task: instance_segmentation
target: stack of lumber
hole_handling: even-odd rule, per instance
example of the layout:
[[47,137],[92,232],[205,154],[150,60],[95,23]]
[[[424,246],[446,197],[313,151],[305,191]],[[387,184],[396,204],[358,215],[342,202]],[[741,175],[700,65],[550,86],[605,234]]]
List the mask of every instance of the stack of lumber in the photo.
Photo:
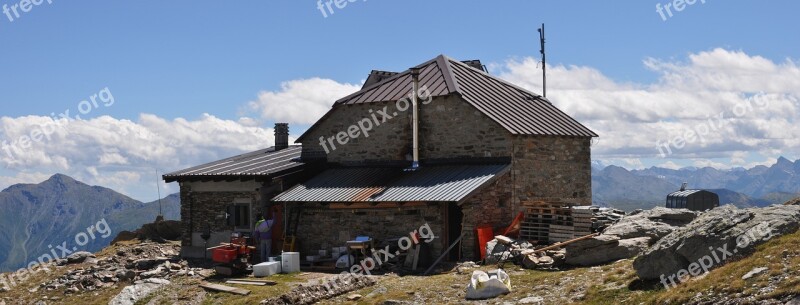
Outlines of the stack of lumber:
[[596,232],[593,228],[593,224],[596,220],[595,215],[599,210],[599,207],[587,206],[572,206],[572,214],[574,226],[574,232],[576,236],[584,236]]
[[525,215],[525,219],[521,226],[520,237],[525,240],[542,244],[553,242],[565,241],[574,238],[573,222],[570,209],[568,205],[561,203],[540,202],[522,202]]
[[594,206],[581,206],[558,202],[548,202],[538,201],[536,202],[522,202],[522,207],[525,217],[520,229],[520,238],[533,243],[542,244],[565,242],[575,238],[603,231],[607,227],[624,217],[625,213],[619,210]]

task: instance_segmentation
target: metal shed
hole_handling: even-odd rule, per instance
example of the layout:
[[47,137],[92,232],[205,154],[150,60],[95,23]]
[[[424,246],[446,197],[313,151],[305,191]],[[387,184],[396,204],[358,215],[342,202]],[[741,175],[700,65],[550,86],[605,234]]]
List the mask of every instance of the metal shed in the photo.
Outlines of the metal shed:
[[669,194],[666,199],[666,208],[684,208],[695,211],[703,211],[712,209],[719,206],[719,196],[715,193],[705,190],[686,190],[684,186],[678,191]]

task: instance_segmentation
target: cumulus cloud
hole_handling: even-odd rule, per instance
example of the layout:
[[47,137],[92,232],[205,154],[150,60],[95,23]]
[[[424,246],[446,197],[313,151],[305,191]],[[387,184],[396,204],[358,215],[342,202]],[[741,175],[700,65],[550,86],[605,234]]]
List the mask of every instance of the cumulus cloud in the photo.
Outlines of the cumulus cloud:
[[262,118],[280,122],[306,124],[312,124],[326,113],[337,99],[344,97],[359,90],[362,86],[345,83],[340,83],[329,79],[312,78],[282,82],[280,91],[263,91],[258,94],[258,99],[248,103],[249,108],[258,112]]
[[[557,106],[600,134],[599,140],[592,143],[593,158],[631,168],[642,168],[651,165],[673,168],[685,165],[725,167],[738,166],[748,167],[775,162],[777,156],[796,152],[800,146],[797,111],[800,106],[800,68],[792,59],[779,62],[737,51],[716,49],[689,55],[685,61],[665,60],[650,58],[643,60],[642,67],[657,74],[657,80],[649,83],[618,82],[593,67],[553,65],[548,69],[548,98]],[[361,86],[320,78],[285,81],[279,90],[259,92],[258,99],[245,104],[257,114],[232,120],[221,119],[209,114],[190,120],[180,118],[169,120],[150,114],[142,114],[134,121],[107,116],[71,121],[44,116],[0,117],[0,173],[0,189],[15,183],[38,183],[58,171],[88,183],[109,187],[140,199],[155,199],[156,169],[162,173],[185,168],[273,145],[273,129],[261,128],[261,120],[279,121],[297,124],[311,124],[328,111],[335,100],[358,90]],[[534,58],[523,58],[492,65],[500,77],[538,93],[541,87],[540,69]],[[656,144],[668,142],[672,153],[662,158]],[[177,185],[162,183],[162,194],[178,191]]]
[[[0,137],[0,163],[4,168],[0,173],[0,189],[15,183],[37,183],[56,173],[64,173],[84,182],[112,188],[136,198],[156,199],[156,169],[161,173],[185,168],[246,152],[268,147],[274,144],[273,129],[257,127],[250,119],[226,120],[207,114],[195,120],[181,118],[167,120],[151,114],[141,114],[136,121],[103,116],[87,120],[55,121],[50,117],[32,116],[0,118],[0,130],[4,130]],[[56,126],[47,135],[33,136],[35,130],[46,130],[48,125]],[[177,192],[177,185],[162,185],[166,192]]]
[[[726,158],[743,165],[748,163],[741,155],[747,151],[769,158],[800,149],[800,129],[796,128],[798,121],[796,113],[800,107],[800,67],[790,59],[779,62],[733,50],[714,49],[689,55],[686,61],[663,60],[648,58],[643,61],[643,67],[658,75],[657,81],[646,83],[629,83],[615,81],[592,67],[556,65],[548,66],[548,99],[561,109],[600,134],[600,140],[593,147],[594,158],[611,159],[643,158],[674,167],[668,160],[690,160],[695,164],[719,165],[701,161],[705,159]],[[541,92],[541,70],[534,58],[508,60],[502,65],[493,66],[501,77],[535,92]],[[657,143],[661,144],[662,150],[657,149]]]

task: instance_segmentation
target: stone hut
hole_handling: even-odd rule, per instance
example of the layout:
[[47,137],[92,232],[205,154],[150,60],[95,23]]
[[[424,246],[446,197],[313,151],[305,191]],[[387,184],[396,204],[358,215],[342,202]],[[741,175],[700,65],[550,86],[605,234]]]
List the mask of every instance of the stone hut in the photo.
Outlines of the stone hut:
[[[183,229],[189,234],[183,246],[203,245],[196,237],[205,223],[212,223],[212,231],[221,236],[234,230],[246,231],[253,228],[233,227],[226,222],[226,205],[248,202],[251,208],[280,204],[283,212],[283,228],[295,237],[301,254],[343,245],[357,236],[368,236],[378,241],[395,240],[427,223],[435,237],[430,243],[430,255],[438,256],[463,234],[461,241],[447,257],[452,260],[475,260],[478,256],[476,231],[477,226],[507,227],[522,209],[521,203],[529,201],[563,202],[580,205],[591,204],[590,150],[591,140],[596,134],[554,106],[545,98],[486,73],[478,60],[460,61],[442,55],[402,72],[373,71],[361,90],[336,101],[327,113],[298,138],[299,145],[281,149],[276,147],[165,175],[165,179],[181,183]],[[259,163],[264,166],[248,172],[232,170],[249,167],[233,165],[239,162],[248,162],[274,155],[280,161]],[[217,166],[221,166],[230,176],[212,173]]]

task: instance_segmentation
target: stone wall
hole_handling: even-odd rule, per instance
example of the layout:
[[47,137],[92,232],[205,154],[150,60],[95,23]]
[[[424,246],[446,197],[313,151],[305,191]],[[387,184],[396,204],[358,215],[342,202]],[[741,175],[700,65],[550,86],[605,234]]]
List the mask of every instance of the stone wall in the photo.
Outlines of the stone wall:
[[[251,181],[245,182],[219,182],[181,183],[181,216],[183,237],[182,246],[203,246],[198,243],[198,235],[204,231],[206,223],[215,234],[209,244],[216,244],[218,239],[228,239],[234,228],[228,225],[225,217],[227,206],[237,203],[249,203],[251,207],[250,214],[251,224],[255,224],[263,203],[260,188],[262,184]],[[236,230],[250,232],[251,228]]]
[[[400,160],[406,160],[406,156],[410,151],[411,147],[409,118],[411,111],[398,112],[394,102],[335,106],[335,111],[306,136],[302,142],[304,155],[313,152],[324,155],[326,153],[325,149],[320,143],[320,136],[325,138],[325,145],[328,150],[326,159],[330,162],[348,162]],[[372,126],[366,137],[360,131],[357,138],[342,138],[345,144],[341,144],[334,138],[332,146],[328,141],[328,137],[334,137],[341,132],[347,132],[349,127],[366,118]],[[383,117],[376,112],[383,111],[384,107],[391,118],[383,122]],[[379,121],[380,125],[375,124],[375,120]]]
[[449,96],[436,99],[428,105],[422,105],[419,124],[420,132],[420,159],[437,159],[463,157],[509,157],[511,150],[511,134],[504,128],[458,96]]
[[326,249],[330,251],[331,247],[345,246],[347,241],[354,240],[356,236],[369,236],[376,240],[376,247],[379,242],[387,239],[403,237],[427,223],[437,238],[430,242],[432,255],[436,258],[443,251],[444,205],[435,203],[417,207],[357,209],[332,209],[316,203],[305,203],[297,231],[297,245],[302,256],[308,253],[315,253],[319,250]]
[[461,206],[464,216],[462,224],[462,232],[468,233],[462,238],[461,247],[462,259],[476,261],[479,259],[478,254],[476,228],[485,225],[492,226],[495,231],[495,235],[502,234],[499,229],[507,227],[511,222],[517,209],[516,203],[512,201],[512,181],[510,173],[507,173],[497,180],[466,200]]
[[[304,152],[325,153],[324,149],[320,143],[320,137],[330,138],[340,132],[348,132],[348,127],[375,114],[381,126],[373,126],[366,139],[361,133],[357,138],[349,138],[343,146],[334,139],[332,145],[326,141],[328,151],[327,158],[328,162],[347,163],[370,161],[395,161],[410,160],[412,146],[411,109],[398,111],[396,102],[336,106],[337,110],[307,135],[302,143]],[[419,105],[420,123],[420,159],[434,159],[464,157],[509,157],[511,150],[511,135],[498,124],[459,97],[454,95],[434,98],[430,103]],[[382,122],[382,116],[376,114],[378,110],[383,111],[384,107],[392,118]]]
[[516,201],[560,201],[585,205],[591,205],[591,171],[590,138],[550,136],[514,136],[513,173]]

